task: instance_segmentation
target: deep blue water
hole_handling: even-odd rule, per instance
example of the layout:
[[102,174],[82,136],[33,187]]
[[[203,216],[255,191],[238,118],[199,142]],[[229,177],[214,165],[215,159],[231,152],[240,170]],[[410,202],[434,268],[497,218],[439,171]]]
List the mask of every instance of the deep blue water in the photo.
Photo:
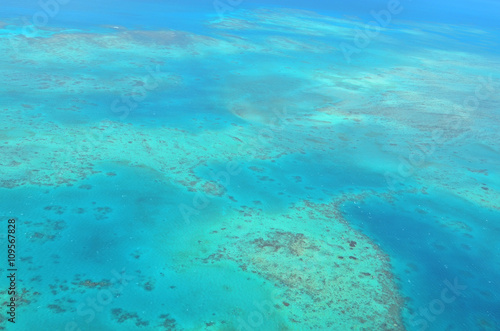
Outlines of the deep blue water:
[[[55,26],[67,24],[80,26],[105,24],[131,26],[142,26],[148,28],[158,28],[162,27],[177,28],[186,28],[190,31],[200,28],[200,18],[215,16],[214,1],[209,0],[163,1],[159,0],[137,1],[125,0],[127,1],[112,0],[104,2],[100,1],[79,1],[73,0],[62,6],[64,11],[49,23]],[[422,1],[399,1],[404,10],[397,17],[405,20],[476,25],[490,27],[498,29],[500,25],[497,18],[500,11],[500,3],[494,0],[466,1],[438,1],[426,0]],[[236,7],[252,8],[259,7],[283,7],[322,11],[335,15],[354,15],[364,19],[372,18],[370,14],[371,10],[381,10],[387,8],[388,1],[378,0],[347,2],[314,0],[305,2],[300,0],[293,0],[285,2],[278,0],[261,1],[243,0]],[[28,16],[31,12],[40,10],[38,1],[32,0],[6,0],[0,11],[5,16]]]
[[[493,318],[498,325],[500,303],[494,297],[500,288],[498,262],[500,248],[495,239],[499,235],[500,229],[495,223],[499,214],[480,209],[456,197],[433,191],[430,196],[422,195],[415,197],[402,196],[392,205],[377,198],[369,199],[367,203],[351,204],[346,210],[349,219],[355,227],[360,229],[374,239],[390,254],[401,287],[410,300],[409,305],[416,317],[410,318],[410,329],[419,329],[424,324],[432,330],[445,329],[449,327],[460,330],[477,329],[476,320],[483,318]],[[446,281],[458,283],[461,287],[460,294],[439,314],[431,314],[431,318],[427,319],[420,309],[429,307],[434,300],[440,300],[442,290],[446,288]],[[435,312],[441,311],[437,303]]]

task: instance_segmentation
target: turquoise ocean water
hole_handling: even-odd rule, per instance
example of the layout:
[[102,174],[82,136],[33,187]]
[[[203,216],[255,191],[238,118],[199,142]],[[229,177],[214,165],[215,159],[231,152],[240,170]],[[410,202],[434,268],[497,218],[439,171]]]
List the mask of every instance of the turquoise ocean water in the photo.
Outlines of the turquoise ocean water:
[[[1,301],[0,329],[13,330],[500,330],[500,136],[497,129],[500,121],[500,3],[496,1],[399,2],[397,13],[387,14],[392,1],[337,3],[294,1],[58,1],[7,0],[0,5],[0,156],[0,216],[2,220]],[[16,324],[8,321],[7,219],[16,219]]]

